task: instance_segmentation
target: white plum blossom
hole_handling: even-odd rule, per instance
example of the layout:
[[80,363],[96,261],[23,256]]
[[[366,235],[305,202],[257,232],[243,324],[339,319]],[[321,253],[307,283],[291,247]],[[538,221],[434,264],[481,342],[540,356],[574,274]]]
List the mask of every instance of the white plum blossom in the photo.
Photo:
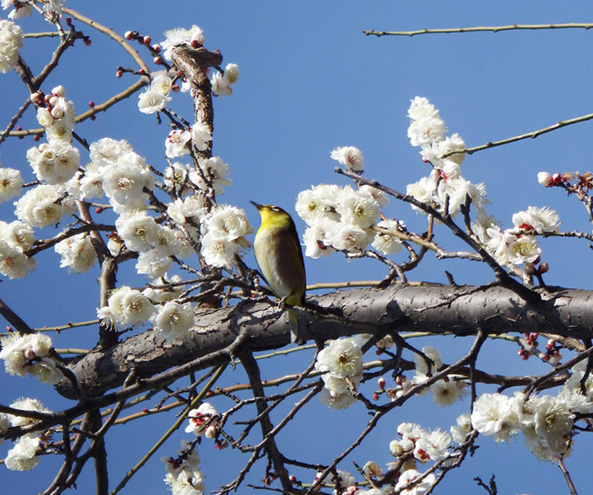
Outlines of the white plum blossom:
[[148,197],[143,189],[153,190],[155,185],[154,181],[154,177],[144,159],[134,152],[129,152],[123,154],[113,166],[105,167],[103,174],[103,178],[102,187],[105,194],[109,199],[111,204],[114,208],[119,207],[127,211],[131,209],[130,205],[135,203],[136,200],[143,201]]
[[371,246],[385,255],[389,255],[399,253],[403,248],[402,241],[395,235],[404,227],[403,223],[397,220],[389,219],[385,219],[377,223],[377,231]]
[[485,237],[487,238],[486,247],[493,255],[498,262],[504,265],[515,264],[516,265],[527,262],[534,262],[541,256],[541,250],[535,237],[530,235],[517,234],[515,231],[508,229],[504,231],[492,223],[486,230]]
[[115,140],[111,138],[103,138],[95,142],[91,143],[89,151],[91,161],[98,167],[103,167],[116,164],[124,155],[133,151],[132,146],[125,140]]
[[408,469],[401,474],[395,487],[395,490],[402,495],[422,495],[428,492],[434,484],[436,480],[433,472],[420,479],[424,475],[413,469]]
[[33,230],[30,226],[16,219],[15,221],[8,223],[0,221],[0,240],[4,241],[13,247],[18,248],[24,251],[32,247],[35,241]]
[[172,87],[172,81],[165,70],[157,71],[151,74],[151,84],[144,92],[139,95],[138,105],[140,112],[147,114],[155,113],[163,109],[172,98],[168,96]]
[[199,469],[200,460],[196,448],[189,441],[181,440],[181,449],[177,458],[169,457],[164,457],[160,459],[165,465],[167,473],[164,480],[171,490],[173,495],[203,495],[205,488],[202,475]]
[[168,75],[166,70],[159,71],[151,72],[151,80],[150,89],[159,92],[166,96],[170,93],[173,83],[171,79]]
[[239,255],[241,246],[235,242],[220,238],[209,231],[202,239],[201,255],[203,256],[206,263],[215,267],[224,268],[229,268],[235,265],[237,256]]
[[464,140],[455,132],[452,136],[444,138],[442,141],[434,142],[429,146],[423,147],[420,153],[424,161],[432,164],[434,167],[444,171],[447,178],[451,178],[460,174],[459,170],[465,158],[465,153],[463,151],[466,147]]
[[[322,377],[326,383],[327,388],[331,389],[331,380],[337,378],[342,380],[349,379],[355,386],[359,383],[362,375],[363,367],[363,357],[361,349],[352,338],[332,340],[319,354],[315,365],[316,369],[324,373]],[[338,393],[342,393],[341,389]]]
[[164,50],[163,55],[167,60],[171,61],[173,48],[182,45],[189,45],[196,49],[204,43],[204,38],[202,29],[195,25],[193,25],[191,29],[176,28],[164,32],[166,40],[160,43],[163,50]]
[[467,383],[463,380],[458,380],[450,378],[439,380],[430,386],[430,390],[435,404],[441,407],[446,407],[451,405],[457,401],[463,394],[467,385]]
[[218,424],[218,412],[209,402],[203,402],[197,409],[193,409],[189,412],[188,417],[189,423],[185,430],[186,433],[192,433],[197,436],[205,436],[208,438],[213,438],[216,434],[216,427]]
[[69,193],[78,199],[87,199],[100,198],[104,196],[103,186],[103,176],[104,168],[97,166],[93,161],[86,166],[83,175],[77,175],[67,184],[67,189]]
[[502,442],[507,440],[513,435],[519,432],[521,428],[520,419],[514,401],[504,395],[496,393],[492,394],[488,393],[483,393],[474,403],[473,410],[471,414],[471,422],[474,428],[480,433],[486,436],[492,436],[496,442]]
[[74,204],[62,195],[59,189],[51,185],[41,184],[25,193],[19,200],[15,202],[15,213],[20,220],[32,226],[41,228],[59,223],[63,215],[74,212]]
[[408,129],[408,136],[412,145],[415,146],[431,146],[432,144],[443,140],[447,129],[443,120],[439,117],[425,117],[421,119],[412,121]]
[[382,476],[383,472],[382,468],[375,462],[373,461],[368,461],[362,468],[365,475],[370,478],[377,478],[381,476]]
[[204,219],[203,224],[207,233],[214,238],[229,241],[241,241],[244,237],[253,231],[246,217],[245,211],[230,205],[224,204],[220,204],[213,208],[210,212]]
[[212,140],[212,136],[211,129],[205,124],[201,122],[197,122],[192,125],[191,130],[191,137],[192,143],[197,149],[201,151],[205,151],[208,147],[208,143]]
[[108,306],[98,309],[97,312],[99,319],[108,321],[113,324],[123,328],[143,324],[151,317],[155,310],[154,306],[150,299],[141,292],[126,286],[124,286],[113,291],[108,301]]
[[12,279],[17,279],[22,278],[29,274],[36,267],[36,263],[35,259],[24,254],[22,247],[12,245],[4,240],[0,239],[0,274],[1,274]]
[[408,112],[408,116],[411,122],[408,131],[408,136],[413,146],[430,146],[443,140],[446,131],[446,127],[438,111],[426,98],[416,97],[411,103]]
[[211,80],[212,93],[216,96],[230,96],[232,93],[232,87],[230,83],[224,77],[224,75],[218,72],[215,72],[212,77]]
[[58,383],[62,379],[62,374],[57,368],[52,358],[49,354],[52,347],[52,342],[50,337],[40,334],[28,334],[22,335],[14,333],[0,339],[3,348],[0,352],[0,359],[5,360],[5,369],[8,374],[24,377],[28,374],[35,376],[43,383],[54,384]]
[[0,20],[0,73],[7,73],[14,69],[19,59],[19,50],[23,45],[23,34],[21,28],[10,21],[6,20]]
[[50,144],[63,143],[70,144],[74,127],[76,122],[76,113],[72,101],[67,101],[64,97],[64,89],[61,85],[52,90],[51,96],[47,102],[47,106],[37,108],[37,120],[45,129],[47,139]]
[[373,199],[378,203],[380,207],[384,207],[388,205],[389,201],[389,197],[386,193],[381,190],[371,186],[367,185],[363,185],[359,187],[358,192],[361,194],[369,196]]
[[136,270],[138,273],[148,275],[152,280],[157,279],[163,276],[168,272],[172,265],[172,259],[168,256],[162,254],[156,249],[152,249],[148,251],[140,252],[136,266]]
[[156,240],[152,246],[163,256],[177,256],[181,258],[188,258],[192,253],[191,248],[183,234],[180,230],[176,230],[166,226],[158,226],[156,233]]
[[40,457],[36,455],[41,442],[39,437],[31,435],[24,435],[17,440],[14,447],[9,450],[5,460],[5,464],[8,469],[12,471],[28,471],[34,468],[40,462]]
[[445,214],[445,205],[449,215],[454,218],[460,211],[461,206],[465,204],[468,198],[471,199],[472,206],[479,211],[483,210],[486,199],[486,194],[485,185],[482,183],[475,185],[460,176],[458,177],[440,181],[433,199],[437,202],[440,211]]
[[185,303],[181,304],[174,301],[169,301],[159,308],[158,313],[153,318],[155,328],[159,333],[167,342],[171,342],[177,338],[184,335],[192,326],[194,322],[195,309],[191,303]]
[[464,413],[457,417],[456,421],[456,425],[450,427],[450,431],[452,436],[453,441],[459,444],[463,443],[468,435],[472,429],[471,419],[469,413]]
[[[9,405],[13,409],[23,411],[32,411],[42,413],[51,413],[51,411],[45,407],[43,405],[39,400],[28,398],[20,398]],[[29,426],[37,422],[38,420],[25,416],[18,416],[9,414],[8,417],[12,426],[17,427]]]
[[9,13],[8,18],[14,20],[23,17],[31,15],[33,9],[32,5],[26,4],[16,0],[2,0],[2,6],[4,10],[14,7],[14,9]]
[[44,11],[50,14],[54,14],[61,15],[64,6],[65,0],[46,0],[43,4]]
[[309,257],[317,259],[321,256],[327,256],[336,251],[328,244],[331,244],[328,235],[332,227],[336,222],[328,218],[321,218],[313,223],[313,225],[307,228],[303,234],[303,239],[305,246],[305,255]]
[[326,234],[326,238],[325,243],[337,250],[341,250],[349,252],[362,252],[374,238],[374,231],[371,229],[365,229],[351,225],[346,225],[336,221],[329,229]]
[[[356,488],[356,482],[354,477],[349,473],[343,470],[337,470],[337,476],[334,474],[331,475],[329,482],[332,486],[336,486],[338,489],[333,489],[332,495],[344,495],[348,493],[353,493]],[[318,472],[315,477],[315,481],[321,481],[327,483],[327,478],[321,478],[322,473]]]
[[[408,184],[406,188],[406,194],[412,196],[418,201],[423,203],[430,204],[434,199],[437,185],[435,176],[433,171],[429,177],[424,177],[415,183]],[[419,212],[425,212],[412,204],[412,208]]]
[[[430,363],[430,374],[432,374],[439,370],[443,365],[441,355],[439,350],[434,347],[430,346],[422,347],[422,353],[429,359]],[[414,353],[413,358],[416,370],[419,373],[426,375],[429,373],[429,364],[424,357]]]
[[332,409],[345,409],[355,402],[351,393],[350,386],[357,386],[361,379],[363,367],[362,352],[360,348],[352,338],[332,340],[319,354],[314,367],[323,372],[322,378],[325,385],[320,395],[320,402]]
[[359,227],[363,229],[374,226],[380,215],[380,209],[379,205],[375,200],[368,196],[355,191],[346,191],[340,195],[336,210],[340,217],[340,222],[346,225]]
[[339,221],[339,216],[336,212],[338,197],[342,189],[338,185],[321,184],[299,193],[296,201],[295,208],[298,214],[309,226],[313,226],[317,220],[326,218],[335,221]]
[[79,151],[70,144],[62,141],[57,141],[53,143],[44,143],[37,147],[30,148],[27,153],[27,159],[32,167],[34,172],[38,179],[52,185],[61,184],[65,183],[73,177],[77,171],[80,165],[80,156]]
[[199,225],[201,220],[205,218],[207,214],[207,210],[204,204],[204,202],[194,196],[188,196],[182,199],[178,198],[167,205],[167,213],[173,221],[179,225],[183,225],[189,221]]
[[364,157],[362,152],[354,146],[345,146],[343,147],[338,147],[333,150],[330,155],[332,159],[338,161],[342,165],[351,170],[357,172],[362,172],[364,169]]
[[530,206],[526,211],[521,211],[512,215],[512,220],[515,226],[519,229],[527,231],[534,231],[538,233],[547,233],[558,232],[560,221],[559,217],[556,212],[548,207],[539,208],[539,207]]
[[541,249],[537,243],[536,239],[532,236],[518,236],[508,247],[507,254],[509,263],[516,265],[527,262],[536,262],[541,254]]
[[151,87],[139,95],[138,107],[140,112],[146,114],[152,114],[160,111],[165,108],[167,102],[171,100],[171,97],[167,96],[156,90]]
[[228,164],[223,161],[220,157],[212,157],[200,163],[202,174],[195,170],[190,171],[189,176],[192,182],[202,190],[208,189],[209,184],[213,188],[216,194],[221,195],[225,193],[223,187],[232,185],[232,180],[226,177],[230,174],[230,168]]
[[19,170],[4,167],[0,167],[0,203],[11,199],[20,195],[22,190],[23,181]]
[[407,116],[412,120],[416,121],[427,117],[440,117],[438,110],[431,104],[427,98],[418,96],[411,100],[410,106],[408,110]]
[[119,237],[123,240],[127,248],[136,252],[145,252],[151,250],[158,241],[158,236],[159,226],[154,219],[145,212],[141,211],[128,215],[120,215],[116,221],[116,226]]
[[440,461],[446,459],[449,455],[448,447],[449,447],[452,441],[451,435],[447,432],[446,433],[438,429],[428,432],[426,432],[415,441],[414,455],[418,460],[423,461],[427,460]]
[[95,264],[97,260],[97,255],[92,243],[90,235],[86,234],[79,234],[68,238],[56,244],[54,248],[56,252],[62,256],[61,260],[60,267],[67,267],[72,271],[79,273],[84,273],[89,271]]
[[190,149],[186,146],[190,141],[192,137],[192,133],[188,130],[174,129],[168,135],[165,141],[165,146],[166,150],[165,153],[168,158],[173,159],[189,154]]

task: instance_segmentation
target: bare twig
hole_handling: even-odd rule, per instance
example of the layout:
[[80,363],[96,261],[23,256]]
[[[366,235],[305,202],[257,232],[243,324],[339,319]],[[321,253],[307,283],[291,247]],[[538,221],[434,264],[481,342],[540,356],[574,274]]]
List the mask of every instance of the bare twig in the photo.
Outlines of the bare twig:
[[449,34],[458,33],[481,32],[491,32],[496,33],[506,31],[556,29],[583,29],[587,30],[593,28],[593,24],[587,23],[560,23],[556,24],[543,24],[537,25],[519,24],[496,26],[482,26],[472,27],[450,28],[424,29],[409,31],[387,31],[365,30],[361,31],[366,35],[379,37],[386,36],[405,36],[410,37],[418,35],[431,34]]

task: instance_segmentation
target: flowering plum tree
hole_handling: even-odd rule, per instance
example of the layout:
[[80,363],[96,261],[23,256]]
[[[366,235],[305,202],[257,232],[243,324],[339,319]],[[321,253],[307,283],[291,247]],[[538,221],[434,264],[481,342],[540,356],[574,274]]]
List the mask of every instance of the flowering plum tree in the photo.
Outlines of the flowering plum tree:
[[[543,280],[550,267],[542,258],[541,239],[549,237],[575,237],[593,241],[593,236],[581,231],[562,232],[559,215],[552,208],[531,206],[515,213],[506,229],[492,216],[484,183],[474,184],[462,176],[463,160],[474,152],[457,133],[450,133],[438,109],[426,97],[413,97],[408,111],[410,144],[419,149],[428,174],[400,192],[365,175],[365,157],[355,146],[337,146],[330,154],[347,185],[319,184],[299,193],[294,208],[306,226],[302,238],[306,257],[343,256],[350,260],[369,258],[384,267],[384,279],[372,284],[346,285],[313,296],[313,286],[299,312],[299,332],[308,342],[287,351],[301,354],[300,372],[265,379],[259,359],[289,344],[290,330],[285,305],[274,298],[247,257],[253,230],[243,209],[219,201],[231,184],[229,164],[214,154],[214,97],[229,97],[240,77],[237,64],[224,64],[221,52],[211,50],[199,26],[169,30],[159,43],[133,30],[121,35],[54,0],[5,0],[8,20],[0,20],[0,72],[17,74],[30,95],[0,135],[0,144],[7,147],[17,138],[34,137],[21,167],[0,167],[0,200],[8,207],[0,228],[0,269],[4,287],[27,276],[33,282],[41,253],[53,250],[59,256],[43,258],[43,263],[56,262],[73,274],[98,273],[97,309],[92,321],[55,328],[30,328],[27,315],[14,312],[9,291],[0,302],[0,312],[10,326],[0,339],[0,356],[11,381],[30,375],[56,393],[57,410],[25,392],[19,400],[0,400],[0,436],[5,442],[4,467],[13,471],[32,471],[49,456],[60,460],[43,493],[56,495],[80,484],[88,463],[94,463],[97,494],[118,493],[183,424],[180,452],[166,452],[162,477],[174,495],[202,494],[207,490],[197,449],[211,442],[221,453],[241,452],[241,466],[220,486],[207,487],[222,495],[245,487],[249,480],[262,479],[260,487],[284,492],[376,495],[436,493],[447,475],[475,454],[479,437],[502,443],[521,436],[534,457],[561,467],[571,493],[577,492],[563,460],[592,428],[593,400],[592,354],[593,292],[547,286]],[[116,41],[135,60],[136,68],[117,67],[117,79],[132,78],[133,83],[83,113],[76,112],[60,63],[74,45],[91,43],[90,30]],[[358,409],[367,413],[351,443],[327,459],[295,458],[282,447],[284,435],[316,397],[327,410]],[[80,124],[135,97],[139,113],[156,116],[163,132],[162,163],[148,163],[141,150],[96,124],[104,135],[90,142],[78,130]],[[154,447],[120,479],[112,479],[107,459],[114,427],[173,410],[179,414]],[[439,408],[463,404],[455,424],[439,429],[400,419],[382,448],[392,456],[385,467],[356,455],[383,419],[410,407],[428,393]],[[485,265],[490,271],[490,284],[457,286],[451,273],[447,285],[411,282],[409,275],[431,257]],[[485,344],[501,338],[517,349],[521,359],[543,362],[544,371],[518,376],[491,373],[480,367]],[[591,174],[540,172],[533,186],[564,190],[583,203],[592,222]],[[471,344],[456,361],[448,364],[434,345],[414,345],[413,336],[471,336]],[[46,65],[35,73],[20,52],[25,43],[44,36],[58,42]],[[55,348],[52,337],[75,327],[89,327],[88,349]],[[26,33],[19,23],[31,13],[45,18],[53,33]],[[409,212],[426,220],[422,229],[408,228],[404,213],[394,219],[393,203],[409,205]],[[172,108],[173,102],[182,98],[195,109],[191,118]],[[244,369],[247,383],[239,386],[228,376],[235,367]],[[18,125],[28,112],[36,115],[39,128]],[[363,465],[352,475],[344,463],[353,459]],[[478,482],[489,493],[496,493],[496,483]],[[283,387],[273,394],[265,391],[271,384]],[[130,47],[137,41],[143,54]]]

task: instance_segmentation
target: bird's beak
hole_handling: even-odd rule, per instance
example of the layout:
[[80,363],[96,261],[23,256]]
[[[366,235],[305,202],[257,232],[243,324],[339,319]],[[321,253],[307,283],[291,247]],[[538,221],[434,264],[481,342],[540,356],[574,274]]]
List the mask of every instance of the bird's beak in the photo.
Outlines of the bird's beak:
[[257,203],[253,201],[250,201],[250,203],[254,205],[258,210],[259,211],[262,207],[262,205]]

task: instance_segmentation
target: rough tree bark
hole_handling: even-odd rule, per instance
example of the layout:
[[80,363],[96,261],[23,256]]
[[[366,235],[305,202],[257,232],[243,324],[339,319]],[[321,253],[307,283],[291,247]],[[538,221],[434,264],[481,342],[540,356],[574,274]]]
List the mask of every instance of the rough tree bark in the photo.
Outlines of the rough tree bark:
[[[476,334],[479,329],[488,334],[538,332],[574,339],[593,339],[593,291],[558,288],[537,289],[542,302],[526,302],[509,289],[495,285],[483,286],[434,285],[398,285],[383,289],[361,289],[345,290],[308,298],[306,308],[301,311],[300,324],[306,339],[322,341],[360,333],[368,333],[380,338],[387,333],[421,331],[437,334],[448,332],[457,335]],[[243,351],[259,351],[279,348],[290,343],[289,329],[285,313],[274,304],[246,301],[230,307],[204,310],[197,313],[195,326],[185,340],[167,345],[151,331],[136,335],[108,349],[98,349],[66,363],[71,378],[58,384],[58,390],[63,396],[74,399],[99,397],[111,389],[119,387],[132,372],[138,381],[129,389],[130,396],[143,390],[168,383],[190,372],[226,362]]]

